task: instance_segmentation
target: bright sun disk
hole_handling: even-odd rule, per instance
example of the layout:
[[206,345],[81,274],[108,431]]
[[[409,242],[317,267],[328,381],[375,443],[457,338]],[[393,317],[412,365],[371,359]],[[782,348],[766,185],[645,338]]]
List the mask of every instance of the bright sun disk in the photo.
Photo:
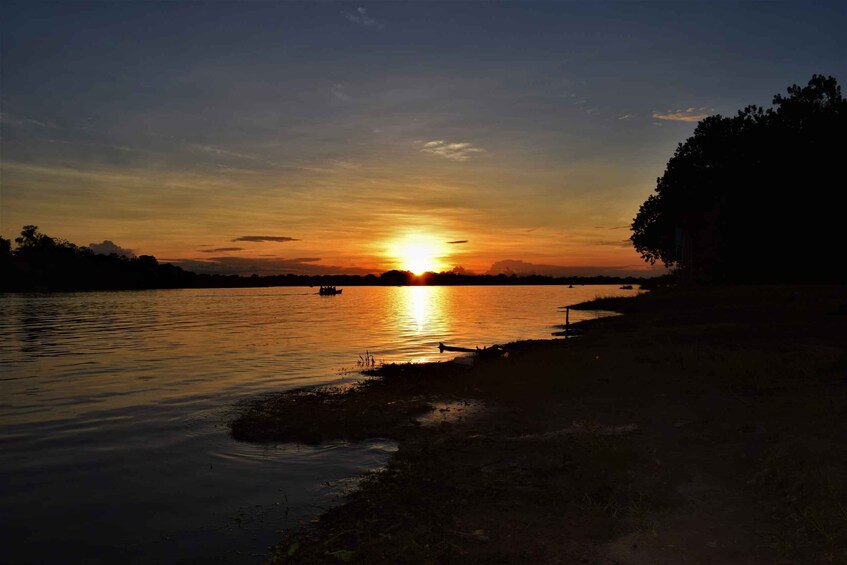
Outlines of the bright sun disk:
[[443,269],[442,258],[444,254],[443,246],[436,238],[418,236],[420,237],[410,237],[398,242],[392,246],[390,253],[399,264],[400,269],[409,271],[417,275],[430,271],[437,272]]

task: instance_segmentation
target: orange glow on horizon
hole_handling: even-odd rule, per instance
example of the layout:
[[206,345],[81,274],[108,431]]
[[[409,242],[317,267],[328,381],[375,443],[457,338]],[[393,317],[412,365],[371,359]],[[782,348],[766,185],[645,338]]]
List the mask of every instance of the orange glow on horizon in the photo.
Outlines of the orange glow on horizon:
[[436,237],[428,235],[409,235],[390,243],[386,254],[391,262],[399,269],[409,271],[416,275],[420,275],[426,272],[439,272],[448,268],[444,260],[447,253],[446,245]]

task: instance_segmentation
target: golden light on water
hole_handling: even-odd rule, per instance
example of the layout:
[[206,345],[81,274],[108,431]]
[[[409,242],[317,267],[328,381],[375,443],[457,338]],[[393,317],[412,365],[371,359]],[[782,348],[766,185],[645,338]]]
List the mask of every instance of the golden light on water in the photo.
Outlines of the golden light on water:
[[406,270],[418,275],[429,271],[438,272],[446,270],[445,256],[447,252],[446,246],[442,240],[430,235],[415,234],[406,236],[393,242],[389,246],[387,254],[400,270]]
[[428,299],[428,287],[409,287],[410,296],[408,302],[411,317],[414,321],[418,332],[422,332],[425,327],[429,313],[430,303]]
[[405,312],[406,330],[414,332],[417,339],[425,340],[436,338],[441,339],[450,334],[452,321],[450,319],[449,292],[446,287],[432,286],[411,286],[398,289]]

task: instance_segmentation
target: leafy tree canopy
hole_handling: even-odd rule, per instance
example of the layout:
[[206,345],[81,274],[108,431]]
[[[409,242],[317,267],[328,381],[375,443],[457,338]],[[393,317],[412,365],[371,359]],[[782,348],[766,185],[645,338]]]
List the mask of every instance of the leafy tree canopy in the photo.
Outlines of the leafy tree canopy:
[[732,117],[712,116],[700,121],[692,136],[678,146],[654,192],[642,205],[632,224],[631,242],[648,263],[660,261],[691,277],[721,282],[839,281],[838,269],[847,233],[842,227],[841,196],[844,184],[842,161],[847,154],[847,105],[835,78],[815,74],[805,87],[794,85],[787,89],[787,96],[775,95],[772,108],[748,106]]

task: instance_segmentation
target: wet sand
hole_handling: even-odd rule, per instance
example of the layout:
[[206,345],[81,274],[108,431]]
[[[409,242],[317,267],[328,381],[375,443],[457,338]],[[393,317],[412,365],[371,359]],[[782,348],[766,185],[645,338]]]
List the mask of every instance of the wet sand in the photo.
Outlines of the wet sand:
[[231,424],[234,437],[247,441],[309,443],[382,437],[397,439],[400,447],[385,470],[366,477],[360,489],[314,523],[286,530],[278,549],[277,562],[446,563],[755,563],[847,562],[847,356],[847,290],[843,287],[729,287],[704,289],[661,289],[637,298],[608,300],[591,306],[626,314],[582,324],[585,335],[575,338],[509,344],[504,352],[466,362],[384,366],[355,386],[295,391],[254,399]]

